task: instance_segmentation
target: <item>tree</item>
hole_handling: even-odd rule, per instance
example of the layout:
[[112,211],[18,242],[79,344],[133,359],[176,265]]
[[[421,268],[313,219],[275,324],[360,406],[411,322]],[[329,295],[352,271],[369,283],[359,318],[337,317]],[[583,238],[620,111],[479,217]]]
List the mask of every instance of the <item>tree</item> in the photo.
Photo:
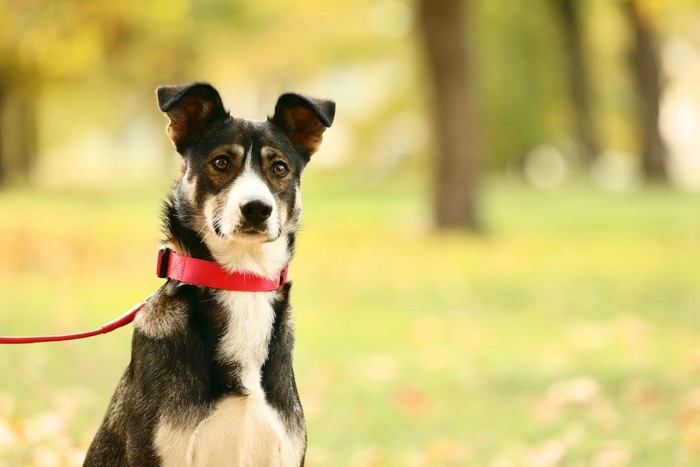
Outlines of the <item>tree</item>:
[[600,146],[595,129],[591,106],[591,88],[588,69],[585,54],[580,7],[580,3],[576,0],[550,0],[559,22],[562,36],[567,65],[567,80],[576,122],[576,131],[584,153],[584,162],[588,164],[594,161],[599,152]]
[[[39,126],[39,98],[42,84],[78,81],[87,74],[102,76],[105,83],[116,75],[126,80],[138,75],[169,75],[173,67],[168,65],[183,62],[182,56],[190,57],[194,55],[181,31],[184,27],[176,28],[167,21],[182,22],[186,19],[185,12],[173,19],[173,14],[154,17],[138,9],[124,7],[120,2],[109,0],[98,4],[84,0],[54,4],[0,0],[0,7],[3,13],[0,23],[0,183],[27,184],[37,158]],[[156,43],[159,55],[155,57],[140,52],[147,43],[144,36]],[[162,57],[174,57],[176,50],[181,60],[163,60]],[[99,73],[101,67],[109,67],[109,71]],[[147,36],[141,31],[150,31]]]
[[465,24],[465,3],[461,0],[419,0],[418,9],[429,70],[432,76],[432,105],[434,132],[438,152],[434,183],[434,199],[437,228],[453,228],[477,231],[480,227],[477,206],[478,180],[477,137],[474,103],[470,91],[472,82]]
[[98,125],[126,122],[135,112],[152,112],[153,89],[159,84],[201,80],[222,80],[235,89],[234,82],[253,91],[244,93],[246,98],[255,101],[259,92],[262,96],[286,89],[297,81],[315,79],[320,71],[338,69],[353,61],[366,61],[367,57],[383,56],[387,49],[407,48],[402,41],[376,38],[376,22],[365,21],[372,1],[331,3],[320,0],[307,0],[303,7],[283,0],[223,2],[219,0],[184,1],[180,2],[123,0],[45,2],[0,0],[0,159],[0,184],[10,180],[21,183],[29,177],[27,170],[36,155],[36,135],[41,134],[43,141],[56,148],[69,139],[80,123],[38,111],[39,105],[51,108],[57,97],[75,98],[76,107],[65,108],[67,112],[95,113],[101,120]]
[[623,4],[624,12],[633,35],[633,41],[631,54],[633,75],[636,86],[638,111],[638,129],[641,154],[642,172],[647,180],[666,181],[668,177],[665,163],[666,151],[659,129],[659,110],[661,97],[660,68],[658,54],[656,49],[654,28],[648,12],[643,9],[638,0],[625,0]]
[[10,92],[0,94],[0,182],[27,183],[36,158],[38,130],[37,119],[37,102],[38,94],[35,87],[25,85],[14,89]]

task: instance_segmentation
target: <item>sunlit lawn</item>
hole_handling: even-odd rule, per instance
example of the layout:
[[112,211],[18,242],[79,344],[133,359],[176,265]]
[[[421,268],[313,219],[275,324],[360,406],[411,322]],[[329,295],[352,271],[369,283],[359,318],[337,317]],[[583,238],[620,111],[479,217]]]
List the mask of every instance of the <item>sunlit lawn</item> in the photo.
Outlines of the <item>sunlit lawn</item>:
[[[425,192],[414,176],[372,183],[311,171],[304,186],[305,218],[291,272],[297,327],[296,369],[309,427],[308,466],[624,466],[700,466],[700,195],[661,189],[622,194],[605,193],[579,185],[548,193],[532,191],[512,181],[486,184],[483,213],[490,230],[483,237],[430,233]],[[0,335],[67,332],[100,326],[150,294],[162,281],[154,277],[160,205],[169,183],[164,181],[150,191],[114,190],[107,192],[0,192]],[[76,465],[99,424],[114,387],[129,358],[130,328],[86,341],[0,348],[0,465]]]

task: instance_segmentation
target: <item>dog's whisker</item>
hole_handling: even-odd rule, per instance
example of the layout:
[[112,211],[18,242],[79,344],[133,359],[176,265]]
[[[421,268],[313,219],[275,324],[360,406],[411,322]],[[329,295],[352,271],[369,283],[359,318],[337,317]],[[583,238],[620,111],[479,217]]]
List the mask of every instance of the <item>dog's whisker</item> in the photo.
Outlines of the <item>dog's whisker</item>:
[[216,235],[216,230],[212,231],[207,224],[205,224],[197,231],[197,236],[201,238],[200,243],[204,243],[207,240],[211,238],[212,234]]

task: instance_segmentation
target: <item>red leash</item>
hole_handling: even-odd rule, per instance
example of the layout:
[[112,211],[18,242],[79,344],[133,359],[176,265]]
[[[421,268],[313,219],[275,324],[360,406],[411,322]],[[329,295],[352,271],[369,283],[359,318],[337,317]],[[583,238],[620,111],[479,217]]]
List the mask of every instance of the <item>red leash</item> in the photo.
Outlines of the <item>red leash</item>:
[[[230,273],[214,262],[206,261],[178,254],[166,248],[161,248],[158,254],[157,273],[158,277],[172,279],[189,284],[225,290],[253,292],[274,291],[287,282],[288,266],[280,272],[279,279],[270,279],[251,274],[236,272]],[[137,314],[147,303],[148,299],[133,307],[124,314],[95,330],[69,334],[45,336],[0,336],[0,344],[21,344],[63,341],[81,339],[111,332],[132,322]]]
[[49,342],[53,342],[71,340],[86,338],[111,332],[132,322],[137,314],[145,305],[146,301],[136,305],[128,311],[116,319],[106,324],[95,330],[70,334],[45,336],[20,336],[16,337],[6,336],[0,336],[0,344],[23,344]]

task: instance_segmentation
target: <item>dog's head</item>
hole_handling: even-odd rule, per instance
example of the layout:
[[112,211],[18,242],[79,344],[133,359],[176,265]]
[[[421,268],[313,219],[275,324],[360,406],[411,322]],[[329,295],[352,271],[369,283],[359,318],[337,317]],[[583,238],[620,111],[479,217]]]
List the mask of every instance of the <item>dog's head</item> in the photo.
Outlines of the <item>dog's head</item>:
[[231,117],[224,108],[218,92],[209,84],[195,83],[181,86],[162,86],[157,91],[159,107],[170,119],[167,132],[184,162],[183,175],[176,189],[175,196],[182,221],[204,239],[211,238],[221,241],[270,242],[296,229],[301,213],[300,174],[320,145],[324,131],[334,120],[335,104],[331,101],[311,98],[296,94],[285,94],[279,97],[273,115],[265,121],[251,121]]

